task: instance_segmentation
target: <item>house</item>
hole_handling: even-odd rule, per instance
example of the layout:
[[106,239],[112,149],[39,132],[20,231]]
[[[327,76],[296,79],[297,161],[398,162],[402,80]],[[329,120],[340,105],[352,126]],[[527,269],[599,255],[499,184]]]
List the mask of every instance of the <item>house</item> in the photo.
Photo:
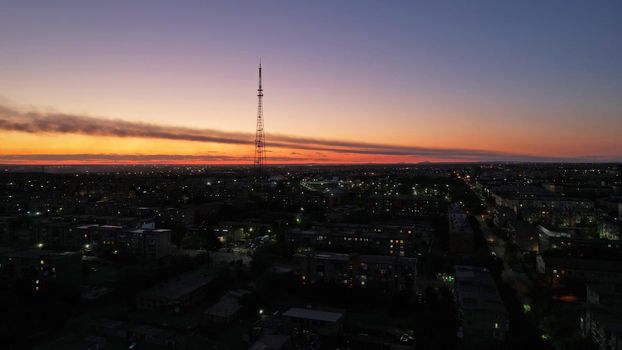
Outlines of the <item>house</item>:
[[138,294],[136,301],[137,307],[148,310],[154,310],[163,313],[182,313],[186,309],[202,299],[206,292],[209,284],[213,281],[213,273],[205,269],[200,269],[188,272],[152,287]]
[[343,313],[311,309],[299,308],[291,308],[282,314],[286,324],[292,329],[292,332],[296,334],[308,331],[312,331],[325,336],[332,336],[337,335],[342,331],[344,318]]

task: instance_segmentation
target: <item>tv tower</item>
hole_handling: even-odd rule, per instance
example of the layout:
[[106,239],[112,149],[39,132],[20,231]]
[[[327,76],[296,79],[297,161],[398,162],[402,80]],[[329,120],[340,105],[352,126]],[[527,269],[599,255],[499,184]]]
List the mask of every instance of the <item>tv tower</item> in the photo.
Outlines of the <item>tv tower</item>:
[[256,135],[255,142],[254,169],[256,178],[260,178],[264,176],[264,168],[266,164],[266,159],[265,140],[263,116],[263,107],[262,100],[263,96],[262,81],[262,74],[261,59],[258,67],[259,77],[258,97],[257,116]]

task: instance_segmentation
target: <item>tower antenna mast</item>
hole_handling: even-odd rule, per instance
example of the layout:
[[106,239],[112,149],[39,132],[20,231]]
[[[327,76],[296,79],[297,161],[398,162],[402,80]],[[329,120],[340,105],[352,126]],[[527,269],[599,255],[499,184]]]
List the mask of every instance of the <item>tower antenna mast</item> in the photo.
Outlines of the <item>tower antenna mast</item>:
[[259,83],[257,92],[258,100],[256,130],[255,145],[254,162],[254,169],[256,178],[261,179],[264,175],[266,163],[265,135],[264,130],[263,104],[262,73],[261,59],[260,59],[258,71],[259,75]]

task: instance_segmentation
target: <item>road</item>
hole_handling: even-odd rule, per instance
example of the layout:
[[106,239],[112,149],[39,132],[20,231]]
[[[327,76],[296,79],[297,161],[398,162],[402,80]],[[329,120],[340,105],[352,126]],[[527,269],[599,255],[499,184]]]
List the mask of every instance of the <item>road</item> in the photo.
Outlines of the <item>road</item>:
[[[508,257],[506,253],[506,249],[507,241],[503,238],[495,235],[490,227],[487,226],[486,219],[488,214],[483,214],[485,215],[477,216],[477,220],[480,226],[483,235],[492,254],[496,256],[502,261],[504,270],[501,275],[503,281],[511,286],[515,291],[515,293],[520,302],[524,304],[529,304],[530,300],[528,299],[529,291],[533,288],[534,284],[525,273],[521,271],[517,271],[508,264]],[[485,202],[485,198],[475,189],[468,183],[471,189],[481,200]],[[490,212],[494,208],[487,208],[486,213]]]
[[503,268],[501,275],[502,280],[513,288],[516,296],[522,304],[529,304],[532,302],[529,298],[530,290],[533,288],[534,284],[524,272],[515,270],[508,262],[508,257],[506,253],[506,240],[495,235],[487,225],[484,218],[478,216],[478,222],[480,225],[482,233],[487,242],[490,251],[502,261],[504,270]]

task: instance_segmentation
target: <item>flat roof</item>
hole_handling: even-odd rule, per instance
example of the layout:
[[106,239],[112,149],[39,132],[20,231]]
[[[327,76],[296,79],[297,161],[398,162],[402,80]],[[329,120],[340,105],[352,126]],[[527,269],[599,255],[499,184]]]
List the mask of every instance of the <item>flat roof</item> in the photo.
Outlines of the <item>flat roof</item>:
[[455,268],[455,282],[454,286],[459,303],[462,308],[470,310],[482,310],[506,313],[504,304],[499,294],[495,283],[488,269],[480,267],[465,265],[457,265]]
[[264,333],[248,350],[276,350],[284,348],[288,343],[290,339],[289,335],[265,334]]
[[396,256],[390,255],[359,255],[360,262],[375,263],[384,263],[388,264],[393,263],[407,263],[412,264],[416,263],[417,259],[416,258]]
[[539,232],[549,237],[565,237],[569,238],[572,236],[568,233],[562,232],[552,231],[541,225],[537,225],[537,230],[539,230]]
[[118,229],[122,229],[123,227],[124,226],[112,225],[101,225],[100,228],[107,228]]
[[87,229],[95,227],[99,227],[99,225],[97,224],[87,224],[85,225],[77,226],[76,229]]
[[214,304],[207,309],[203,312],[208,315],[222,317],[230,317],[234,315],[241,310],[242,307],[236,299],[232,298],[223,298],[218,302]]
[[284,313],[283,312],[283,316],[294,318],[313,320],[327,322],[337,322],[343,317],[343,313],[324,311],[311,309],[297,308],[291,308]]
[[336,260],[346,261],[350,260],[351,255],[349,254],[336,253],[328,252],[320,252],[313,255],[314,260],[315,259]]
[[198,289],[210,283],[214,278],[213,273],[205,269],[201,269],[188,272],[173,278],[165,282],[152,287],[139,294],[144,297],[158,299],[175,300],[193,292]]
[[290,234],[305,235],[314,235],[322,233],[324,233],[316,230],[305,230],[295,229],[290,231]]
[[78,252],[62,251],[55,251],[38,249],[16,250],[9,249],[4,251],[0,251],[0,255],[5,257],[14,258],[21,258],[38,259],[41,257],[53,258],[54,257],[80,255]]

